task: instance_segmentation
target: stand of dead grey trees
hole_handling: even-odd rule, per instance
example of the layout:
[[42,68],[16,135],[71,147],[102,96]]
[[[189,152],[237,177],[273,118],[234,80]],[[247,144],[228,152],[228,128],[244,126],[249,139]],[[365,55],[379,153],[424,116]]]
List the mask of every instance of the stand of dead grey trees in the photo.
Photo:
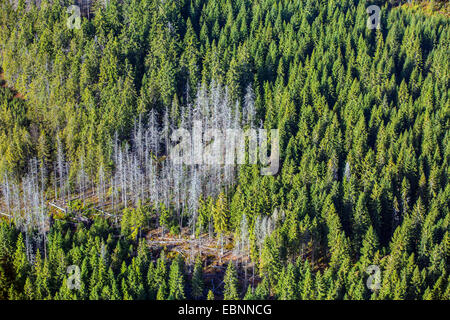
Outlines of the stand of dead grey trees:
[[[113,138],[112,170],[107,170],[103,164],[99,165],[97,172],[86,172],[85,159],[81,158],[76,167],[67,161],[61,139],[57,136],[57,153],[52,173],[46,172],[43,162],[35,159],[30,161],[28,174],[20,181],[15,181],[11,175],[4,173],[2,181],[2,200],[7,214],[26,234],[27,252],[33,252],[28,235],[37,230],[37,234],[43,241],[44,246],[48,220],[48,208],[47,197],[48,191],[53,189],[52,201],[58,202],[62,208],[75,198],[82,199],[84,204],[88,201],[95,201],[96,207],[109,212],[115,219],[116,223],[120,223],[120,213],[124,208],[137,207],[144,203],[151,204],[159,219],[161,204],[170,211],[182,230],[184,221],[194,237],[196,233],[200,199],[213,198],[236,182],[237,164],[227,164],[219,165],[201,162],[196,164],[175,163],[167,158],[170,146],[178,141],[171,141],[171,136],[174,130],[182,128],[192,133],[195,121],[201,123],[201,138],[208,129],[237,129],[252,128],[255,121],[254,95],[251,86],[248,87],[243,106],[230,100],[227,88],[212,81],[208,90],[205,86],[200,87],[195,102],[180,110],[176,105],[166,109],[163,114],[157,114],[154,109],[145,116],[141,115],[135,122],[131,141],[119,141],[116,134]],[[239,250],[249,250],[247,223],[244,218]],[[192,141],[187,159],[197,159],[195,143],[209,144],[211,141]],[[264,231],[270,229],[263,226]],[[214,150],[220,152],[224,150]]]

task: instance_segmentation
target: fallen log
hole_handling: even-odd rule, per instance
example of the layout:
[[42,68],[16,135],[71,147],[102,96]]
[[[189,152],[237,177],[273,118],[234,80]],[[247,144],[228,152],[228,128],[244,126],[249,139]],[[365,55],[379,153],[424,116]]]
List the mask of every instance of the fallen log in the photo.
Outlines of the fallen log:
[[56,209],[60,209],[58,210],[65,212],[63,213],[67,213],[67,209],[60,207],[55,204],[51,202],[49,202],[49,205],[56,208]]

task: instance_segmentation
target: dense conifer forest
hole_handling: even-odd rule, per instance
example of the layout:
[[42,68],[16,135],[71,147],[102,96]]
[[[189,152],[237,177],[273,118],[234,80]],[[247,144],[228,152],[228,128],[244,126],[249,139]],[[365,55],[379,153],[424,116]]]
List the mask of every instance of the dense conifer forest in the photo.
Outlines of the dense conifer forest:
[[[1,0],[0,5],[0,299],[88,299],[92,300],[173,299],[389,300],[394,299],[450,300],[450,183],[450,13],[448,1],[318,0],[29,0]],[[178,128],[205,133],[208,129],[279,130],[279,167],[274,174],[263,174],[264,161],[253,164],[172,163],[168,158]],[[369,5],[379,5],[379,28],[368,28]],[[81,5],[79,29],[70,5]],[[275,152],[274,144],[269,143],[260,154]],[[194,145],[188,155],[197,157]]]

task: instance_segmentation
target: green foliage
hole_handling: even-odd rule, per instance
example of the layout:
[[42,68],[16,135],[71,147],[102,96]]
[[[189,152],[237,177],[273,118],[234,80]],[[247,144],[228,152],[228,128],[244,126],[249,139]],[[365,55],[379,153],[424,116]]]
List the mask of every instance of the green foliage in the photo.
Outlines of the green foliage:
[[239,298],[237,273],[234,265],[232,261],[228,265],[225,275],[224,280],[224,300],[238,300]]
[[[132,138],[134,120],[155,111],[158,119],[167,107],[174,124],[181,124],[200,88],[215,83],[226,88],[232,102],[236,101],[238,116],[244,117],[244,106],[251,95],[256,109],[255,126],[280,129],[280,169],[276,176],[261,176],[255,166],[241,165],[236,183],[214,197],[201,194],[197,218],[190,226],[193,235],[217,237],[223,250],[238,243],[229,243],[228,236],[240,234],[243,215],[248,225],[248,247],[240,250],[240,260],[254,262],[253,284],[239,283],[235,266],[229,262],[225,277],[224,298],[239,299],[243,287],[248,299],[449,299],[450,220],[449,205],[449,162],[450,156],[448,16],[435,12],[444,6],[434,1],[423,10],[384,6],[381,30],[367,29],[366,1],[254,0],[218,1],[197,0],[187,1],[112,1],[108,7],[94,10],[90,20],[84,17],[80,31],[66,28],[67,14],[58,3],[37,8],[33,1],[28,8],[23,0],[15,10],[10,0],[0,2],[1,83],[0,88],[0,152],[1,212],[11,213],[9,197],[25,194],[24,190],[7,190],[7,179],[20,185],[32,167],[30,160],[37,157],[45,171],[45,203],[76,189],[82,171],[90,186],[111,175],[114,169],[112,157],[115,140],[124,147]],[[201,262],[196,261],[191,278],[185,278],[183,262],[149,252],[141,240],[148,226],[162,226],[162,231],[182,236],[185,228],[186,213],[177,209],[176,198],[112,207],[121,219],[115,224],[94,216],[94,205],[89,203],[80,199],[69,203],[71,213],[42,231],[22,227],[29,214],[25,209],[12,224],[0,221],[0,299],[171,299],[220,297],[223,292],[208,290],[209,283],[203,281]],[[382,272],[381,288],[373,293],[365,287],[367,266],[378,265]],[[66,267],[73,264],[81,266],[81,290],[68,291]],[[58,174],[58,159],[63,153],[71,165],[66,188]],[[85,227],[71,225],[76,215],[89,221]]]

